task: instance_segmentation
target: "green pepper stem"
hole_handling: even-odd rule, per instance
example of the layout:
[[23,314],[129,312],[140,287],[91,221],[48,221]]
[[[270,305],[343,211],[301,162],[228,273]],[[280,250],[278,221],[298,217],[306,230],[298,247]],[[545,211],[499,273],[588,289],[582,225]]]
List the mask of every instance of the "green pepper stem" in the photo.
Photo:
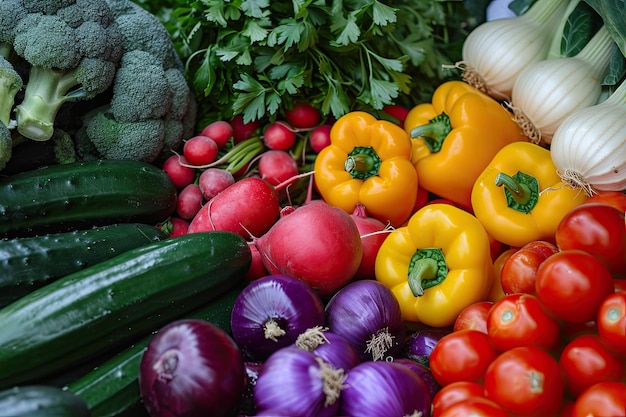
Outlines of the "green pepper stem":
[[531,197],[531,191],[529,187],[525,184],[516,180],[516,179],[502,172],[499,172],[496,177],[495,182],[496,186],[503,187],[509,191],[511,198],[513,198],[518,205],[526,205],[529,201]]
[[348,155],[345,161],[344,166],[345,171],[349,173],[354,178],[363,180],[377,175],[382,161],[376,152],[372,147],[355,147]]
[[424,289],[422,283],[424,280],[436,278],[439,267],[437,261],[431,258],[423,258],[416,261],[413,265],[408,277],[408,284],[414,296],[422,296],[424,293]]
[[422,138],[431,152],[439,152],[441,149],[444,141],[452,129],[449,116],[445,113],[442,113],[432,119],[426,124],[413,128],[410,133],[411,138]]

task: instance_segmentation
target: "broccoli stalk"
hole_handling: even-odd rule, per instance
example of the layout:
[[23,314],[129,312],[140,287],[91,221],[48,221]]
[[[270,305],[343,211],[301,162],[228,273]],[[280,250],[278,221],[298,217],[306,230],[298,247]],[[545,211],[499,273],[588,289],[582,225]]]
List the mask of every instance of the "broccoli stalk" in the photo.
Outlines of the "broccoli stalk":
[[0,57],[0,121],[8,128],[12,126],[13,122],[11,119],[15,98],[16,95],[23,85],[22,79],[11,63],[1,56]]

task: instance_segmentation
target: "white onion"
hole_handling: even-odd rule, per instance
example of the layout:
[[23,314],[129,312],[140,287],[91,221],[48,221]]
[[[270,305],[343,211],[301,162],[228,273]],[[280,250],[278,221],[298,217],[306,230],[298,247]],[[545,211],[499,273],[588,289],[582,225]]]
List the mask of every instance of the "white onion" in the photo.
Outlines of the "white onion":
[[596,104],[602,92],[601,79],[609,65],[614,43],[606,27],[602,26],[585,47],[576,56],[548,59],[533,63],[521,72],[515,82],[512,93],[512,108],[526,136],[536,143],[550,144],[553,134],[566,117],[574,111]]
[[482,23],[469,33],[464,42],[462,50],[462,61],[457,64],[463,71],[464,80],[484,92],[497,99],[509,99],[515,81],[519,72],[531,63],[545,59],[549,51],[551,42],[557,31],[558,24],[567,8],[569,0],[538,0],[525,14],[516,17],[496,19]]
[[626,191],[626,85],[623,81],[610,97],[602,103],[578,110],[568,116],[558,128],[553,136],[550,150],[553,161],[558,170],[562,180],[573,187],[582,189],[589,195],[593,194],[595,190],[612,191]]

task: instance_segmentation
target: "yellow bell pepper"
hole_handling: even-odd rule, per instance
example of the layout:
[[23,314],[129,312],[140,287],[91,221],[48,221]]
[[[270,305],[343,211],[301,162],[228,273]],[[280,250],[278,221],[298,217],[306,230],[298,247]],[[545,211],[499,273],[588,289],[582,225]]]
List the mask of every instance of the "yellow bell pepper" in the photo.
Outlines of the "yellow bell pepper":
[[534,240],[544,240],[554,242],[557,226],[567,212],[586,201],[587,197],[584,192],[574,189],[562,182],[552,161],[550,151],[536,144],[528,142],[516,142],[501,149],[478,178],[472,190],[472,204],[475,216],[482,222],[488,233],[501,242],[513,247],[521,247]]
[[321,150],[317,155],[314,166],[314,181],[319,194],[328,203],[352,214],[357,204],[364,205],[368,215],[392,226],[398,226],[407,220],[412,213],[416,199],[418,186],[418,177],[411,160],[411,141],[407,133],[399,126],[391,122],[377,119],[369,113],[358,111],[345,114],[334,123],[330,133],[330,144]]
[[490,291],[494,273],[490,249],[489,236],[480,222],[471,214],[462,209],[449,204],[438,203],[425,206],[414,213],[406,225],[390,232],[379,249],[375,264],[376,279],[391,290],[399,302],[404,319],[408,322],[417,322],[436,327],[451,326],[463,308],[475,302],[486,300]]
[[432,193],[452,201],[467,209],[471,209],[471,190],[476,179],[499,150],[507,144],[517,141],[527,140],[518,124],[513,120],[512,115],[499,102],[463,81],[447,81],[438,86],[432,97],[431,103],[420,103],[410,110],[404,123],[405,129],[412,139],[413,147],[412,160],[416,168],[421,187]]

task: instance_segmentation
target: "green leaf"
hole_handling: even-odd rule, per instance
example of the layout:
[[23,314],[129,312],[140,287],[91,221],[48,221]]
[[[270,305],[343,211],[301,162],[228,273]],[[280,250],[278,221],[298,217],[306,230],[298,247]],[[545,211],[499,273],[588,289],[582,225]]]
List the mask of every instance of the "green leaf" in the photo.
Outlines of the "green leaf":
[[398,9],[388,6],[382,3],[377,0],[374,0],[372,7],[373,13],[373,21],[375,25],[381,26],[385,26],[391,23],[395,23],[397,21],[396,12]]
[[361,32],[356,22],[356,18],[354,13],[350,13],[345,21],[345,25],[339,34],[335,42],[340,45],[348,45],[357,42],[361,33]]
[[246,16],[254,18],[260,18],[265,16],[267,12],[263,9],[268,8],[270,4],[269,0],[243,0],[241,3],[241,9]]
[[252,43],[260,42],[266,39],[270,31],[265,27],[269,22],[261,20],[255,19],[247,21],[242,32],[242,35],[248,37]]
[[388,71],[392,71],[399,72],[403,71],[403,66],[402,62],[398,59],[391,59],[382,57],[370,51],[369,54],[372,57],[384,67]]
[[571,57],[580,52],[593,36],[600,26],[602,22],[598,19],[598,15],[585,3],[581,1],[568,16],[563,29],[560,52],[561,50],[561,56]]
[[393,99],[397,98],[399,90],[397,85],[393,82],[377,79],[370,79],[371,96],[371,100],[370,104],[376,109],[382,109],[385,105],[393,103]]
[[625,0],[585,0],[602,18],[609,32],[621,51],[622,55],[626,57],[626,4]]

